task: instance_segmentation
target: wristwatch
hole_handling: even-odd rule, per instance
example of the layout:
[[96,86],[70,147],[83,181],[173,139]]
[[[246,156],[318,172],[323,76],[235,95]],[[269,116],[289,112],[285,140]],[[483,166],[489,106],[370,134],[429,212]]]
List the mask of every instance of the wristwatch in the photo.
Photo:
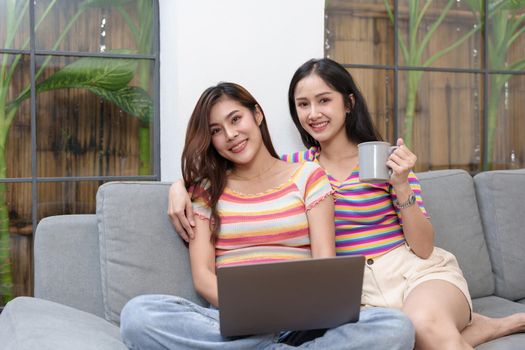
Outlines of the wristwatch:
[[404,209],[409,207],[416,203],[416,199],[415,195],[412,191],[408,198],[405,202],[401,203],[396,199],[394,202],[395,207],[399,209]]

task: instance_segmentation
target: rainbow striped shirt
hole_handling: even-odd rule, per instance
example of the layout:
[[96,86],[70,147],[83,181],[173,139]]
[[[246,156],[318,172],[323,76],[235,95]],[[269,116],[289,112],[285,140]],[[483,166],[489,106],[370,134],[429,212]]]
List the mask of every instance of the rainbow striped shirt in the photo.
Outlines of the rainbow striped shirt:
[[[259,194],[242,194],[226,187],[218,202],[218,213],[221,219],[220,231],[216,243],[216,266],[236,265],[311,258],[307,211],[333,192],[325,172],[317,163],[302,163],[289,180],[277,187]],[[211,216],[211,211],[202,197],[196,197],[193,202],[194,212],[201,217],[209,220]]]
[[[379,184],[360,183],[359,178],[359,166],[357,165],[347,179],[340,182],[327,174],[334,191],[335,205],[336,251],[337,255],[364,255],[369,258],[377,257],[405,243],[400,214],[398,209],[393,205],[396,195],[389,183]],[[282,159],[289,162],[317,162],[319,152],[318,148],[313,147],[306,151],[282,155]],[[428,217],[422,200],[420,183],[412,171],[409,175],[409,183],[416,197],[416,201],[423,213]]]

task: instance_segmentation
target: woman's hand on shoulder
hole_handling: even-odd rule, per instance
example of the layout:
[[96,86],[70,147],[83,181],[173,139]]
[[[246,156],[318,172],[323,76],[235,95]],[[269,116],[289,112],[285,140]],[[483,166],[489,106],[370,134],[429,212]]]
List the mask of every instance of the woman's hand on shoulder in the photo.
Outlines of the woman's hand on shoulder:
[[174,227],[183,240],[189,243],[189,240],[194,238],[194,231],[195,223],[192,202],[182,180],[177,180],[171,185],[169,190],[168,207],[167,213]]
[[398,148],[390,155],[386,164],[392,169],[392,174],[390,178],[390,184],[394,187],[401,185],[408,184],[408,176],[410,172],[414,167],[417,160],[417,156],[405,145],[403,139],[399,138],[397,141]]

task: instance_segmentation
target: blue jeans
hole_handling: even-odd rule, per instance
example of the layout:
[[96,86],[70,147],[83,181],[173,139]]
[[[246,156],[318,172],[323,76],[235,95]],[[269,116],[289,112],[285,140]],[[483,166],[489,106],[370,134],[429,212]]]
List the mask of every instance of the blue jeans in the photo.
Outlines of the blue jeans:
[[[279,342],[279,334],[260,335],[235,338],[226,338],[221,336],[219,326],[219,310],[199,306],[194,303],[179,297],[164,295],[143,295],[130,300],[121,311],[121,338],[130,350],[179,349],[291,349],[296,347]],[[368,308],[361,311],[359,322],[345,324],[329,330],[322,336],[304,343],[296,348],[307,349],[349,349],[402,350],[413,349],[414,341],[414,329],[410,321],[404,314],[397,310],[380,308]]]

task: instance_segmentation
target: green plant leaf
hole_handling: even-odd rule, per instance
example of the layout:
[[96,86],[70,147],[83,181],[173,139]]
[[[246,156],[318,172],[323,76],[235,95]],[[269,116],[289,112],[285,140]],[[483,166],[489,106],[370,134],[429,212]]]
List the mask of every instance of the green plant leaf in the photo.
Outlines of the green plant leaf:
[[[65,88],[85,88],[96,87],[114,91],[124,88],[132,80],[138,64],[137,60],[124,59],[89,57],[79,59],[68,65],[45,80],[37,84],[36,88],[37,92],[49,91],[49,90]],[[17,105],[30,96],[30,90],[24,92],[11,103]]]
[[[409,58],[409,54],[404,40],[402,36],[398,36],[399,44],[405,62],[408,62]],[[391,6],[390,5],[389,0],[384,0],[384,4],[387,12],[387,15],[393,25],[395,20],[394,17]]]
[[514,70],[524,70],[525,68],[525,59],[524,59],[517,61],[513,62],[509,68],[509,69]]
[[[421,58],[425,49],[428,45],[432,36],[444,20],[448,13],[454,2],[453,1],[449,1],[446,6],[442,9],[441,13],[437,19],[435,20],[427,31],[417,49],[415,52],[414,62],[418,65],[421,60]],[[418,28],[410,28],[415,32],[417,32]]]
[[85,88],[93,86],[100,87],[109,90],[119,90],[128,84],[132,79],[138,63],[136,60],[127,59],[97,58],[88,57],[81,58],[68,65],[41,83],[37,84],[37,92],[66,87],[74,87]]
[[104,99],[113,103],[126,112],[137,117],[143,121],[148,123],[151,119],[153,114],[153,103],[146,91],[139,87],[129,86],[115,91],[103,89],[98,87],[91,87],[87,89]]
[[87,0],[80,4],[80,8],[84,9],[92,7],[101,7],[118,6],[122,6],[132,2],[133,0]]
[[508,1],[504,1],[501,7],[501,8],[505,10],[509,10],[513,12],[516,12],[525,6],[525,1],[523,0],[506,0]]
[[465,1],[467,5],[471,10],[472,11],[479,13],[483,13],[484,9],[484,5],[482,0],[465,0]]

